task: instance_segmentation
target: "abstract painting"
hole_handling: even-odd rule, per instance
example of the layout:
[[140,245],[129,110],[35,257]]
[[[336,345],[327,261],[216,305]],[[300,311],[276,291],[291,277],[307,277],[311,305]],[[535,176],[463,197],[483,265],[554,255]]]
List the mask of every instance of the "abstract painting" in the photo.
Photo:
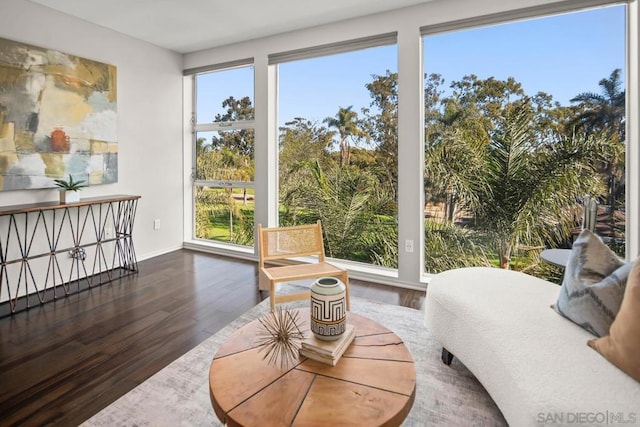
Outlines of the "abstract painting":
[[89,185],[117,183],[117,104],[116,67],[49,49],[0,38],[0,191],[55,187],[53,179],[72,177],[76,180],[82,179]]

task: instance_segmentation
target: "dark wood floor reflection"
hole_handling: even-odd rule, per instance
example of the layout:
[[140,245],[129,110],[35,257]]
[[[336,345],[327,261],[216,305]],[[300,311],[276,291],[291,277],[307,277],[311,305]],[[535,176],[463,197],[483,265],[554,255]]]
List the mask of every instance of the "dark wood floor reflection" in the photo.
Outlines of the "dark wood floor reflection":
[[[256,290],[257,263],[185,250],[180,250],[139,262],[139,274],[4,318],[0,318],[0,425],[43,425],[51,423],[68,426],[79,424],[194,347],[259,302],[261,298]],[[352,296],[415,308],[422,308],[425,293],[352,280]]]

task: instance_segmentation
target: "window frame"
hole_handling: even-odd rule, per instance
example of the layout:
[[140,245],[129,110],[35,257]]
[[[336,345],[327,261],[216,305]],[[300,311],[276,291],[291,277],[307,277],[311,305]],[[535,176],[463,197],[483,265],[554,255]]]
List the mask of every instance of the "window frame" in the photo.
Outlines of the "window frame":
[[[245,247],[247,246],[216,240],[200,238],[196,236],[196,187],[201,187],[215,189],[255,189],[255,181],[218,180],[208,179],[197,179],[197,153],[196,146],[199,132],[217,132],[235,130],[254,130],[255,135],[255,120],[243,120],[220,122],[198,123],[197,113],[198,99],[198,76],[215,72],[223,72],[246,67],[252,68],[255,80],[255,66],[252,58],[250,62],[243,60],[206,67],[201,67],[185,70],[185,74],[190,74],[192,79],[192,101],[191,124],[191,145],[192,149],[191,168],[191,185],[192,195],[191,199],[192,209],[192,238],[223,245]],[[255,106],[255,82],[252,90],[252,102]],[[253,161],[255,166],[256,160],[254,155]],[[255,136],[254,137],[254,148],[255,146]]]
[[[190,106],[193,102],[192,80],[188,77],[193,73],[239,65],[253,64],[255,83],[254,89],[256,113],[255,180],[256,201],[255,222],[275,226],[278,220],[277,198],[274,194],[279,187],[274,165],[277,161],[277,94],[275,90],[277,79],[276,67],[269,63],[270,57],[280,52],[299,50],[321,43],[333,44],[350,37],[362,37],[379,32],[397,32],[399,101],[398,121],[399,155],[399,183],[403,188],[398,197],[399,231],[399,268],[391,271],[378,267],[341,263],[357,278],[412,289],[424,290],[432,274],[424,273],[423,248],[417,243],[413,253],[406,253],[403,249],[405,239],[414,239],[416,243],[421,242],[424,231],[422,193],[422,183],[414,178],[422,176],[423,136],[423,85],[421,34],[422,29],[459,21],[456,17],[467,16],[466,23],[458,29],[467,29],[487,23],[487,16],[501,16],[500,22],[523,19],[522,10],[530,18],[537,18],[560,12],[570,12],[612,4],[627,4],[627,64],[625,89],[627,93],[627,150],[626,154],[627,192],[627,259],[634,259],[640,251],[640,148],[638,144],[640,128],[640,104],[638,56],[640,7],[635,0],[570,0],[561,2],[545,1],[531,7],[521,1],[514,4],[496,4],[489,8],[472,8],[459,13],[453,7],[434,8],[432,13],[407,15],[401,11],[385,12],[381,17],[361,18],[356,26],[349,20],[326,27],[308,28],[292,33],[301,37],[272,37],[262,40],[185,55],[182,125],[183,160],[181,187],[184,195],[184,214],[183,241],[180,247],[256,261],[257,257],[255,249],[211,240],[193,240],[195,219],[191,170],[193,148]],[[423,10],[431,12],[430,5]]]
[[[363,50],[391,46],[395,46],[396,51],[399,51],[398,31],[387,32],[364,37],[287,51],[268,54],[268,65],[274,72],[277,77],[275,86],[276,98],[275,110],[279,112],[280,106],[280,66],[289,63],[358,52]],[[391,267],[343,258],[329,258],[334,262],[347,268],[354,269],[364,272],[378,274],[382,276],[398,278],[398,267]],[[275,138],[276,142],[276,181],[273,189],[276,199],[275,206],[269,206],[269,210],[274,210],[275,226],[281,226],[279,209],[280,195],[280,167],[279,144],[281,136],[277,112],[274,116],[276,121],[275,126],[277,130]],[[396,210],[399,210],[399,190],[395,200]],[[395,73],[398,74],[399,61],[396,53]],[[398,134],[399,126],[397,126],[396,135],[398,141],[397,150],[399,150],[399,139]],[[396,236],[399,240],[398,228],[396,228]],[[398,223],[397,213],[394,222]],[[399,255],[396,259],[396,264],[399,263]]]
[[[625,260],[631,260],[635,258],[634,250],[640,243],[638,237],[632,233],[633,224],[634,220],[630,217],[630,208],[633,212],[638,203],[631,196],[638,188],[636,183],[633,179],[633,175],[639,173],[637,170],[640,163],[634,159],[633,154],[637,152],[632,145],[633,137],[632,129],[637,128],[640,124],[633,115],[631,106],[637,105],[639,94],[632,92],[634,73],[632,66],[637,63],[638,52],[633,49],[632,25],[633,15],[637,2],[633,0],[582,0],[579,4],[568,2],[563,2],[539,5],[513,10],[423,26],[420,27],[421,51],[424,51],[424,41],[426,37],[451,32],[472,30],[486,27],[512,24],[518,22],[547,18],[563,14],[571,14],[606,7],[625,6],[625,21],[626,25],[624,33],[625,53],[625,60],[623,66],[625,76],[624,89],[626,94],[625,119],[625,164],[624,168],[625,180],[625,230],[624,234],[625,246]],[[421,266],[421,276],[427,280],[435,274],[426,271],[426,267],[422,261]],[[420,238],[424,248],[424,230]],[[424,85],[421,98],[424,104]],[[421,187],[424,195],[424,180]]]

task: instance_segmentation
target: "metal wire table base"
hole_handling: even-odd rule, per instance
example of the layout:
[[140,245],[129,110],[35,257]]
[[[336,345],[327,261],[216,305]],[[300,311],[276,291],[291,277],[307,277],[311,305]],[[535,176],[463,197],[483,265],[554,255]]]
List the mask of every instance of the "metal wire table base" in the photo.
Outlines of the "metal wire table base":
[[83,199],[76,203],[62,204],[51,202],[0,208],[0,316],[8,315],[98,286],[137,272],[138,268],[132,235],[137,205],[140,196],[109,196],[97,198]]

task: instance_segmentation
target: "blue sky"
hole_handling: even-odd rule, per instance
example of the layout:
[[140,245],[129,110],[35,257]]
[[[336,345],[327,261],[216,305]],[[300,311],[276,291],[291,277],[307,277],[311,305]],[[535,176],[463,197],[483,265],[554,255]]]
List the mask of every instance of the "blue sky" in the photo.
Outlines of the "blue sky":
[[623,5],[555,16],[426,37],[424,43],[424,71],[440,73],[449,81],[458,80],[463,76],[472,72],[482,78],[493,76],[502,80],[512,75],[521,83],[528,94],[544,91],[553,95],[554,99],[565,105],[569,105],[569,100],[579,93],[587,91],[599,92],[598,82],[604,77],[608,77],[615,68],[621,68],[624,73],[625,55],[625,18]]
[[[617,68],[625,69],[625,6],[613,6],[574,13],[428,36],[424,38],[423,56],[425,73],[440,73],[445,79],[445,86],[469,74],[475,74],[480,78],[494,77],[500,80],[512,76],[521,83],[528,94],[532,95],[539,91],[547,92],[563,105],[568,105],[571,98],[582,92],[600,92],[598,82]],[[372,75],[383,75],[388,70],[397,72],[397,46],[384,46],[349,53],[281,64],[279,70],[279,125],[295,117],[303,117],[320,122],[326,117],[335,115],[339,107],[353,106],[355,111],[368,106],[371,100],[364,84],[373,81]],[[220,103],[230,95],[241,97],[251,93],[253,85],[253,72],[250,67],[212,74],[198,79],[199,92],[207,93],[206,102],[199,100],[198,118],[200,123],[208,122],[213,119],[214,111],[221,111]]]

